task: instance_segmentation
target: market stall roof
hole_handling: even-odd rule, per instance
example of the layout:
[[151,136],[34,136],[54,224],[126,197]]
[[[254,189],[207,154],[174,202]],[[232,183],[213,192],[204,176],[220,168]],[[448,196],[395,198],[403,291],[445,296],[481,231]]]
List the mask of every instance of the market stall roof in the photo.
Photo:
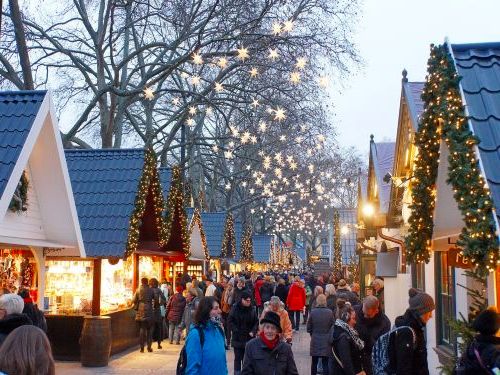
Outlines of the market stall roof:
[[[380,142],[376,143],[372,138],[370,142],[370,164],[373,165],[373,171],[374,175],[369,175],[369,179],[374,177],[378,188],[378,195],[380,207],[379,209],[381,213],[387,213],[389,208],[391,185],[391,181],[387,182],[384,182],[384,176],[388,173],[392,173],[393,169],[395,150],[395,142]],[[368,182],[368,189],[370,189],[370,182]]]
[[420,116],[423,112],[424,108],[424,103],[421,97],[424,88],[425,82],[410,82],[404,81],[403,86],[404,98],[406,98],[407,105],[408,105],[411,123],[415,131],[417,131],[420,118]]
[[[0,92],[0,243],[22,244],[39,247],[53,247],[58,249],[58,255],[77,256],[86,256],[82,239],[72,191],[70,183],[56,116],[50,93],[32,90],[33,91],[14,91]],[[24,172],[27,178],[27,195],[26,210],[19,212],[10,212],[9,206]]]
[[167,199],[170,190],[172,178],[172,172],[171,168],[164,167],[160,167],[158,170],[159,172],[159,176],[163,194],[164,198]]
[[136,199],[145,161],[145,149],[94,149],[90,150],[66,150],[66,157],[84,242],[89,257],[123,257],[126,249],[131,218],[135,208]]
[[480,140],[478,147],[484,173],[496,208],[497,222],[500,221],[500,42],[494,43],[462,44],[452,44],[451,49],[458,73],[462,78],[460,82],[465,101],[465,105],[469,116],[469,122],[474,133]]
[[[220,257],[222,249],[222,243],[224,234],[227,212],[219,212],[201,213],[201,216],[205,232],[209,251],[211,257]],[[236,248],[236,255],[234,259],[239,259],[241,250],[241,242],[243,234],[243,228],[241,222],[235,220],[234,225]]]
[[254,262],[259,263],[269,263],[273,236],[271,235],[254,235],[252,238],[253,243],[254,257]]

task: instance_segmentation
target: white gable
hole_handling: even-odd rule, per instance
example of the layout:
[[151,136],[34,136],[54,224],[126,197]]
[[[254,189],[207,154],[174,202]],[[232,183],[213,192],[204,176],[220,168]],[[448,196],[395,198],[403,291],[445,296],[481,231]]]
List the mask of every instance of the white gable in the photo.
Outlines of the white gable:
[[[191,240],[191,246],[190,244],[191,254],[191,259],[201,260],[205,260],[205,256],[203,248],[200,228],[198,222],[195,222],[190,236]],[[194,221],[194,217],[193,215],[193,219]]]
[[[41,106],[6,187],[3,201],[0,205],[0,243],[31,246],[65,248],[56,255],[75,256],[85,256],[74,200],[59,132],[50,94],[47,93]],[[24,169],[29,170],[29,180],[30,188],[28,200],[28,211],[19,214],[8,211],[8,205]]]

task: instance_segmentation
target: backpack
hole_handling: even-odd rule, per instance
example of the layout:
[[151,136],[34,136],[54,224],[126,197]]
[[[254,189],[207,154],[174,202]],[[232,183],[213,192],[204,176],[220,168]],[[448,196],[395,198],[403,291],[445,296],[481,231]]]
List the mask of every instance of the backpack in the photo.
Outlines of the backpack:
[[[413,350],[416,346],[416,336],[415,332],[411,327],[407,326],[402,326],[393,329],[379,337],[373,347],[372,351],[372,355],[373,375],[389,375],[393,373],[390,362],[390,353],[393,352],[390,348],[391,342],[391,337],[397,336],[398,332],[403,329],[410,329],[412,333],[413,339]],[[393,346],[394,344],[394,340],[392,340]]]
[[[185,375],[187,367],[187,360],[186,345],[185,343],[179,355],[176,371],[176,375]],[[193,328],[197,330],[199,335],[201,347],[202,349],[204,344],[205,338],[204,332],[202,327],[195,324]]]

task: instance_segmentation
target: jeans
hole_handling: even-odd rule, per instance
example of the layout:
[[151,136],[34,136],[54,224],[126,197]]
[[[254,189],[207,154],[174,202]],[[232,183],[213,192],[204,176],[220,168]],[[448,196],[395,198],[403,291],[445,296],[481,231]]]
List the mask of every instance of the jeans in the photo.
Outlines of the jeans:
[[245,352],[245,348],[234,348],[234,371],[241,371],[242,364],[242,360],[243,362]]
[[159,320],[161,321],[155,321],[153,324],[153,337],[155,341],[159,344],[161,343],[164,337],[163,326],[163,320]]
[[301,311],[289,311],[289,317],[292,324],[292,328],[296,330],[299,330],[300,324]]
[[224,330],[226,341],[227,346],[229,346],[231,342],[231,336],[232,334],[231,329],[229,325],[228,316],[229,318],[229,313],[224,313],[223,311],[222,316],[224,324]]
[[304,318],[304,323],[307,323],[308,318],[310,310],[310,306],[308,304],[305,309]]
[[143,349],[146,343],[148,348],[151,348],[152,344],[152,322],[148,320],[144,321],[139,321],[139,326],[140,332],[139,336],[140,340],[140,345],[141,349]]
[[179,344],[180,342],[180,338],[179,327],[180,323],[170,322],[169,323],[169,337],[170,343],[173,343],[174,337],[174,335],[176,339],[176,343]]
[[326,357],[312,356],[311,371],[311,375],[316,375],[317,373],[317,369],[319,360],[321,359],[322,367],[323,371],[321,372],[324,374],[329,374],[328,357]]

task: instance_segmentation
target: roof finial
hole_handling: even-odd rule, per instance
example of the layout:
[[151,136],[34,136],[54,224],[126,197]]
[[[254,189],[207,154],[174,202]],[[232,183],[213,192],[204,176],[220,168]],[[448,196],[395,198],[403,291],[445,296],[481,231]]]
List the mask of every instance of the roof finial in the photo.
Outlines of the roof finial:
[[374,136],[372,133],[370,136],[370,142],[374,142]]
[[406,69],[403,69],[402,73],[403,79],[402,77],[402,82],[404,83],[408,82],[407,75],[408,73]]

